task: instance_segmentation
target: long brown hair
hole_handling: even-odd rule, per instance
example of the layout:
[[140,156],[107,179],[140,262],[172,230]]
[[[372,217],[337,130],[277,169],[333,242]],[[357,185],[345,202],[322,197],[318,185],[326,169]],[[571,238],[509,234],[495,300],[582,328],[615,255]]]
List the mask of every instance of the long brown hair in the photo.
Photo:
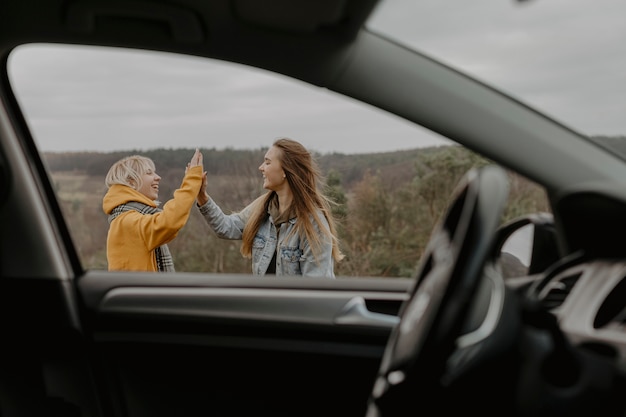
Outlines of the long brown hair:
[[[293,195],[292,208],[298,220],[294,231],[308,240],[315,256],[319,253],[322,242],[321,236],[324,236],[332,241],[332,255],[336,262],[344,258],[339,246],[335,223],[330,206],[331,202],[319,189],[322,180],[322,176],[318,166],[308,150],[298,142],[288,138],[280,138],[272,144],[279,150],[280,163]],[[246,258],[251,256],[253,240],[259,228],[268,216],[267,211],[275,192],[271,191],[256,200],[257,202],[243,232],[241,252]],[[318,211],[322,213],[329,226],[328,230],[323,226]],[[313,221],[320,227],[318,232],[315,227]]]

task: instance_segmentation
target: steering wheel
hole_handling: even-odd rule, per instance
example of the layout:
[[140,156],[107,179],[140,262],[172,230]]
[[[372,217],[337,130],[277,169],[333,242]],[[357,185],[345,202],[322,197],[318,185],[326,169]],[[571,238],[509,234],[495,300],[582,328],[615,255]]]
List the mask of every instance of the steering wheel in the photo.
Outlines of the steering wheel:
[[431,401],[451,401],[442,395],[441,379],[446,370],[446,363],[456,348],[457,339],[461,336],[471,303],[477,292],[486,263],[492,252],[501,218],[508,196],[509,189],[507,175],[503,169],[495,165],[489,165],[479,169],[472,169],[462,178],[453,194],[453,199],[447,211],[433,230],[430,240],[421,259],[416,281],[409,299],[404,304],[400,313],[400,320],[391,333],[368,404],[367,417],[385,417],[424,414]]

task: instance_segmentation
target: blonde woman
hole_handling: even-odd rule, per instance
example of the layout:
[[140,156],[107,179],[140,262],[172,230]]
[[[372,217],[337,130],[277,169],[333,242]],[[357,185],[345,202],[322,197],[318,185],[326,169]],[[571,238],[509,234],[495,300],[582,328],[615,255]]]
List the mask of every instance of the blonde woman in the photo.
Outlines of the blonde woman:
[[269,191],[259,197],[240,212],[226,215],[210,197],[206,190],[207,179],[204,173],[202,186],[197,199],[199,210],[208,224],[220,238],[242,240],[241,253],[252,260],[252,272],[256,275],[275,274],[281,276],[304,276],[334,278],[334,263],[342,259],[329,202],[319,189],[320,172],[311,155],[303,145],[291,139],[283,138],[277,140],[267,152],[259,169],[263,176],[263,187]]
[[197,148],[185,170],[185,175],[180,188],[175,191],[172,199],[165,203],[162,209],[158,207],[159,184],[161,177],[157,174],[154,162],[147,157],[136,155],[126,157],[112,165],[104,182],[109,189],[103,199],[103,210],[108,215],[109,227],[107,239],[107,258],[109,270],[147,271],[171,272],[175,271],[173,260],[167,244],[175,238],[180,230],[186,223],[203,181],[203,156]]

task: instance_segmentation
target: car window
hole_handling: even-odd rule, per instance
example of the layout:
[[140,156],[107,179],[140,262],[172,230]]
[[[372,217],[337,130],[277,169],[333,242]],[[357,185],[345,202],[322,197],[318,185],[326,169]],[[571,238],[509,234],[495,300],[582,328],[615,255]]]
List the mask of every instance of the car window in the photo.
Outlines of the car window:
[[[209,194],[227,212],[239,211],[263,192],[263,178],[258,169],[269,146],[277,137],[295,138],[315,154],[325,180],[326,192],[336,204],[332,206],[345,259],[336,265],[337,277],[367,276],[412,277],[433,226],[443,211],[458,180],[470,167],[488,164],[488,160],[440,136],[387,113],[323,89],[316,88],[293,79],[236,64],[162,53],[98,47],[51,45],[27,45],[14,50],[9,61],[10,80],[36,144],[44,160],[65,219],[84,269],[107,270],[106,245],[108,222],[101,205],[106,189],[104,178],[111,164],[124,156],[139,154],[152,158],[161,177],[159,199],[166,202],[180,184],[187,164],[196,147],[203,151]],[[187,224],[169,245],[178,272],[250,273],[250,261],[239,253],[240,242],[218,239],[195,208]],[[543,189],[522,177],[511,173],[512,191],[507,219],[529,212],[549,210]]]

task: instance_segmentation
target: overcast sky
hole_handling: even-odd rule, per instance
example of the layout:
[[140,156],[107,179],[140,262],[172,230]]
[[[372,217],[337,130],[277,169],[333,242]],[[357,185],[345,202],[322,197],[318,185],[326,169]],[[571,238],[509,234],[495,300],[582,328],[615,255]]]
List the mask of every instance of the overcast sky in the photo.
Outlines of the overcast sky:
[[[422,147],[444,142],[437,136],[370,108],[295,81],[229,64],[207,64],[198,59],[120,51],[95,51],[86,48],[46,49],[29,46],[19,50],[9,61],[12,79],[36,140],[44,151],[148,149],[158,147],[266,147],[278,136],[288,136],[305,143],[315,143],[315,150],[321,152],[373,152],[416,147],[415,136]],[[386,0],[377,11],[371,26],[507,92],[586,134],[626,135],[626,23],[626,0],[532,0],[519,3],[512,0]]]

